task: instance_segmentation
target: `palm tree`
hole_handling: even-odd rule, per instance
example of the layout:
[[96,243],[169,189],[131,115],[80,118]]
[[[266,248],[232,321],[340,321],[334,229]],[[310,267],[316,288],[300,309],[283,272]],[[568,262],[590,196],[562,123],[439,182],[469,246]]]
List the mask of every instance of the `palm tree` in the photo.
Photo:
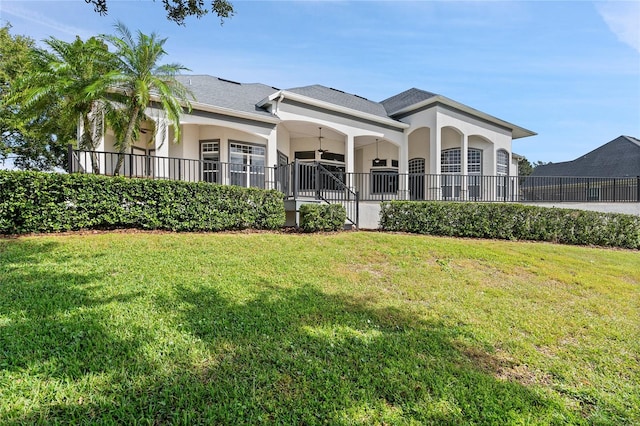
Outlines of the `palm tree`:
[[[117,35],[106,35],[102,37],[115,47],[115,54],[118,60],[117,69],[105,77],[110,82],[113,93],[113,100],[119,103],[124,110],[127,118],[125,122],[113,119],[113,126],[116,137],[116,146],[120,154],[116,170],[117,174],[123,162],[123,155],[140,133],[141,124],[148,118],[144,113],[153,100],[159,102],[174,130],[174,142],[178,142],[180,135],[180,119],[184,104],[190,111],[191,105],[188,98],[193,98],[191,92],[177,80],[176,76],[181,72],[189,69],[177,63],[159,65],[160,60],[166,55],[164,45],[167,39],[161,39],[154,33],[146,35],[138,31],[135,39],[125,25],[119,22],[115,26]],[[103,83],[99,82],[91,89],[99,91],[104,89]]]
[[[79,38],[70,43],[52,37],[44,42],[50,50],[36,49],[32,51],[32,70],[19,79],[10,99],[18,104],[30,120],[55,120],[58,138],[71,138],[74,128],[82,129],[75,134],[79,147],[94,150],[98,144],[103,133],[104,115],[110,107],[105,100],[105,91],[88,91],[89,87],[97,86],[99,82],[114,69],[117,63],[113,54],[109,52],[106,44],[100,39],[93,37],[84,42]],[[97,162],[92,157],[94,172],[99,172]]]

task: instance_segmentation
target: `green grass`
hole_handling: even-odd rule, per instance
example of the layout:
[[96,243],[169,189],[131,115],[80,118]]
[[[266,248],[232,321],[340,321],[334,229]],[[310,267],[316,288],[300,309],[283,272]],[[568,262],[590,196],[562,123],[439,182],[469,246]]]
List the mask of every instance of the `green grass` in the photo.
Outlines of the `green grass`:
[[533,243],[467,240],[408,235],[356,232],[324,235],[274,234],[98,234],[0,239],[0,424],[132,424],[640,424],[640,256],[639,252]]

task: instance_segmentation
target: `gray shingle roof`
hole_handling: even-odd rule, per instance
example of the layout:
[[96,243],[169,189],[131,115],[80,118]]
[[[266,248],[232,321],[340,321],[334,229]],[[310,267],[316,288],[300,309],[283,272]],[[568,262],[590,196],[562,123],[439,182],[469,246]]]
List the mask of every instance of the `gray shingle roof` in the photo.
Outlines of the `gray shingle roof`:
[[256,83],[238,83],[216,77],[205,75],[182,75],[177,77],[179,81],[189,89],[194,95],[197,102],[213,106],[231,109],[236,111],[252,113],[267,116],[272,116],[266,110],[256,107],[256,103],[279,90],[267,85]]
[[619,137],[572,161],[556,163],[535,167],[532,176],[562,176],[585,177],[613,177],[640,176],[640,141],[636,138],[628,136],[619,136]]
[[375,115],[381,117],[387,117],[387,113],[383,105],[377,102],[371,101],[365,98],[338,90],[320,85],[312,85],[288,89],[286,91],[301,95],[358,111]]
[[412,88],[410,89],[386,99],[381,102],[389,116],[393,116],[397,112],[408,106],[418,103],[430,98],[439,95],[416,88]]
[[[259,116],[272,117],[266,108],[256,106],[261,102],[278,91],[278,89],[268,85],[257,83],[240,83],[208,75],[181,75],[177,77],[194,95],[196,102],[215,107],[228,109],[234,111],[254,114]],[[363,97],[320,85],[312,85],[288,89],[286,91],[341,107],[387,119],[396,119],[393,115],[402,109],[439,95],[415,88],[404,91],[381,102],[374,102]],[[527,133],[526,129],[521,129]]]

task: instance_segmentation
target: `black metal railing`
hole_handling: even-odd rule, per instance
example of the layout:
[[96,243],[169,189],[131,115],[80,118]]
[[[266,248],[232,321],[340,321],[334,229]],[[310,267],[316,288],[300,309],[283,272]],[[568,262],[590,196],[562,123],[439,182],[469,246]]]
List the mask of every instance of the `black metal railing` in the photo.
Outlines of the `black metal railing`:
[[71,149],[69,153],[69,166],[71,174],[75,172],[157,179],[177,180],[197,182],[202,181],[206,182],[266,189],[278,189],[276,180],[278,176],[276,168],[253,164],[225,163],[217,161],[188,159],[138,154],[75,150]]
[[68,155],[69,171],[75,172],[190,181],[200,181],[280,190],[288,199],[312,198],[334,203],[344,203],[350,217],[357,221],[358,201],[420,200],[509,202],[640,202],[640,177],[548,177],[530,176],[522,177],[444,174],[400,174],[391,170],[374,170],[369,173],[347,173],[344,167],[338,164],[296,161],[292,163],[275,167],[201,160],[108,152],[75,150],[70,147]]
[[519,179],[519,189],[521,196],[521,201],[538,202],[611,202],[615,203],[622,202],[640,202],[640,177],[554,177],[528,176]]

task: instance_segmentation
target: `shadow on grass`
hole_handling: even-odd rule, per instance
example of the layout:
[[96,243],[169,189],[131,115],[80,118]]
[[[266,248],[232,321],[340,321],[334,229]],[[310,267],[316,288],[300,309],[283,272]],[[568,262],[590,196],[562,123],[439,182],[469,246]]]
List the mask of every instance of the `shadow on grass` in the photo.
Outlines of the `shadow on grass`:
[[181,289],[178,293],[190,308],[182,312],[193,333],[206,343],[214,356],[197,368],[197,375],[205,386],[207,397],[197,416],[211,422],[231,424],[270,422],[289,424],[418,423],[456,424],[467,423],[514,423],[523,422],[562,423],[573,416],[557,404],[520,384],[499,380],[486,372],[486,365],[479,366],[461,352],[455,341],[465,336],[465,330],[435,322],[424,322],[396,309],[378,309],[334,295],[327,295],[309,286],[292,290],[267,288],[245,304],[230,303],[214,291]]
[[[17,239],[2,239],[0,243],[0,388],[6,392],[0,399],[0,423],[11,423],[8,419],[20,418],[15,424],[48,422],[52,401],[65,398],[55,393],[67,384],[81,381],[87,374],[102,373],[124,368],[137,362],[136,349],[143,337],[142,333],[129,339],[116,338],[108,326],[104,316],[95,310],[112,302],[126,302],[138,296],[134,293],[107,297],[96,297],[91,294],[100,286],[101,274],[91,273],[59,272],[70,255],[56,251],[59,245],[54,242]],[[23,398],[20,409],[14,407],[5,419],[1,413],[10,397],[9,392],[17,391]],[[33,401],[32,411],[24,407]],[[12,377],[21,377],[10,382]],[[16,414],[26,412],[30,414]]]
[[[467,337],[464,327],[424,321],[398,309],[375,307],[371,301],[356,301],[337,295],[328,295],[311,286],[288,289],[271,287],[268,283],[255,283],[262,288],[247,301],[230,300],[214,287],[193,287],[178,284],[172,293],[155,296],[155,310],[176,319],[174,332],[192,339],[172,350],[155,344],[156,355],[143,350],[156,339],[146,330],[129,326],[123,339],[110,328],[112,318],[97,307],[111,300],[95,299],[85,287],[101,277],[68,273],[42,274],[37,267],[37,255],[28,269],[4,267],[0,290],[1,315],[12,320],[0,324],[0,381],[10,373],[28,371],[30,377],[62,383],[60,390],[54,387],[36,403],[7,410],[5,423],[210,424],[469,424],[575,424],[585,421],[532,388],[499,379],[460,348],[459,342]],[[85,378],[102,374],[106,378],[83,389]],[[126,305],[130,294],[117,299]],[[43,252],[44,246],[29,248]]]

